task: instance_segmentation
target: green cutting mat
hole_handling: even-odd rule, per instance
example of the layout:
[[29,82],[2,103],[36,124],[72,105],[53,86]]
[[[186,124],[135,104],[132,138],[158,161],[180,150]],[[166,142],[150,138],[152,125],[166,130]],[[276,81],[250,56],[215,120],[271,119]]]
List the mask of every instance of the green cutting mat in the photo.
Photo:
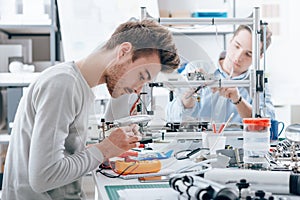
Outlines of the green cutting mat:
[[119,196],[117,191],[119,190],[128,189],[134,189],[151,188],[168,188],[170,187],[169,184],[140,184],[138,185],[111,185],[105,186],[106,191],[110,200],[119,200]]

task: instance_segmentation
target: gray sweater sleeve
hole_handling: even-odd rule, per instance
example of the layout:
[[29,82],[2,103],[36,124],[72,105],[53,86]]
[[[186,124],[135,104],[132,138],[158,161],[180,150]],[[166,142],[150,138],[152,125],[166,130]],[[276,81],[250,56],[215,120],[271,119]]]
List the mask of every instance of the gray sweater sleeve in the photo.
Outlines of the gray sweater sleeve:
[[[38,85],[31,95],[33,95],[31,104],[36,112],[29,154],[29,182],[32,188],[37,192],[44,192],[70,183],[76,180],[88,172],[96,168],[103,160],[103,154],[95,147],[85,148],[85,137],[76,129],[76,123],[83,123],[77,121],[77,116],[83,114],[84,94],[72,76],[60,75],[55,76],[55,81],[49,81],[52,83],[42,84]],[[75,125],[75,134],[74,141],[75,145],[81,147],[73,152],[66,148],[65,142],[67,137],[70,137],[70,124]]]

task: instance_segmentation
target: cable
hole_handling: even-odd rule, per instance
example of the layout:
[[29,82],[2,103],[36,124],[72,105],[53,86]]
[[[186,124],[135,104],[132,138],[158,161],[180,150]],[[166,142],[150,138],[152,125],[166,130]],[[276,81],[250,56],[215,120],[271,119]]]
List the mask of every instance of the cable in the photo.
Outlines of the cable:
[[176,173],[181,173],[190,172],[190,169],[197,167],[202,167],[202,169],[201,170],[197,169],[196,170],[192,170],[192,172],[196,172],[198,174],[203,174],[208,171],[212,169],[212,166],[210,164],[211,162],[215,162],[218,160],[215,158],[211,159],[208,159],[191,165],[187,166],[184,167],[176,171]]
[[[99,173],[109,178],[118,178],[126,172],[127,172],[127,170],[131,167],[135,165],[138,165],[134,168],[133,169],[133,170],[137,167],[139,166],[138,162],[133,162],[133,163],[124,169],[120,174],[116,175],[108,173],[103,171],[105,169],[109,169],[107,168],[103,168],[101,163],[101,165],[99,165],[99,169],[96,170],[96,173]],[[115,172],[113,167],[112,167],[110,163],[110,168]]]
[[[150,110],[150,112],[147,108],[146,103],[142,100],[141,95],[147,94],[149,93],[144,92],[140,92],[142,93],[138,94],[138,99],[136,100],[140,100],[145,109],[145,111],[146,111],[148,115],[153,115],[154,114],[153,111]],[[167,122],[164,118],[160,117],[159,119],[164,120],[162,121]]]
[[181,160],[188,159],[193,155],[204,149],[205,149],[209,150],[206,148],[197,148],[193,150],[191,149],[182,150],[175,153],[174,156],[177,160]]
[[219,34],[218,27],[215,23],[214,28],[215,26],[215,39],[217,46],[221,49],[223,50],[222,51],[226,50],[226,45],[225,47],[226,44],[226,40],[224,43],[224,48],[222,48],[219,41],[218,38]]
[[144,107],[146,112],[148,113],[146,114],[150,114],[152,112],[148,111],[148,110],[146,105],[144,101],[142,100],[141,95],[148,94],[145,92],[140,92],[142,93],[138,94],[138,100],[140,100],[140,101]]

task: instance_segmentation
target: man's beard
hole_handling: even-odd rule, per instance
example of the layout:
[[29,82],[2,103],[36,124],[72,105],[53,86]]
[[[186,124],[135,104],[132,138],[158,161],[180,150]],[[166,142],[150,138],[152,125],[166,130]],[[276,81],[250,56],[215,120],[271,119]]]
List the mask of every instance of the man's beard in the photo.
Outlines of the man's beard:
[[121,83],[125,81],[121,79],[127,72],[126,73],[127,69],[123,66],[128,65],[129,62],[126,63],[117,65],[116,65],[109,68],[106,72],[106,76],[105,76],[107,87],[108,90],[111,96],[115,98],[116,97],[120,96],[120,90],[121,90],[120,86],[125,85]]

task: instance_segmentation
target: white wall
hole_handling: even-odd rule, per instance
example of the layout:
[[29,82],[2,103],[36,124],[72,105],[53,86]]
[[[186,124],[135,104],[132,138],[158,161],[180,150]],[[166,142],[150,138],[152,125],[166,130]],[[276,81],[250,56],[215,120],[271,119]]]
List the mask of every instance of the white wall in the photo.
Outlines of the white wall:
[[[298,65],[298,47],[300,43],[300,29],[298,20],[300,16],[299,7],[300,9],[300,1],[296,0],[244,0],[242,1],[237,1],[237,17],[241,17],[246,13],[251,10],[250,7],[254,6],[271,5],[278,4],[279,6],[278,16],[271,12],[272,17],[264,16],[264,12],[260,16],[265,17],[265,21],[269,22],[270,26],[275,25],[277,26],[273,26],[274,34],[272,38],[272,43],[267,53],[267,74],[269,77],[270,87],[274,102],[277,105],[276,112],[278,118],[282,118],[282,116],[287,116],[291,117],[285,121],[293,123],[300,122],[300,116],[294,113],[293,109],[299,107],[300,103],[300,85],[299,78],[300,68]],[[266,12],[271,10],[265,10]]]
[[207,61],[212,62],[216,65],[220,52],[224,49],[223,42],[223,36],[207,35],[175,35],[174,37],[176,45],[178,49],[178,52],[181,57],[183,57],[183,61],[203,60]]
[[127,21],[133,17],[139,19],[141,11],[140,6],[146,6],[149,13],[153,16],[158,18],[158,10],[157,1],[153,1],[123,0],[87,0],[83,1],[77,0],[78,1],[70,0],[60,0],[58,3],[59,18],[60,20],[64,54],[66,60],[75,60],[83,57],[87,55],[96,48],[103,44],[113,32],[118,25]]

